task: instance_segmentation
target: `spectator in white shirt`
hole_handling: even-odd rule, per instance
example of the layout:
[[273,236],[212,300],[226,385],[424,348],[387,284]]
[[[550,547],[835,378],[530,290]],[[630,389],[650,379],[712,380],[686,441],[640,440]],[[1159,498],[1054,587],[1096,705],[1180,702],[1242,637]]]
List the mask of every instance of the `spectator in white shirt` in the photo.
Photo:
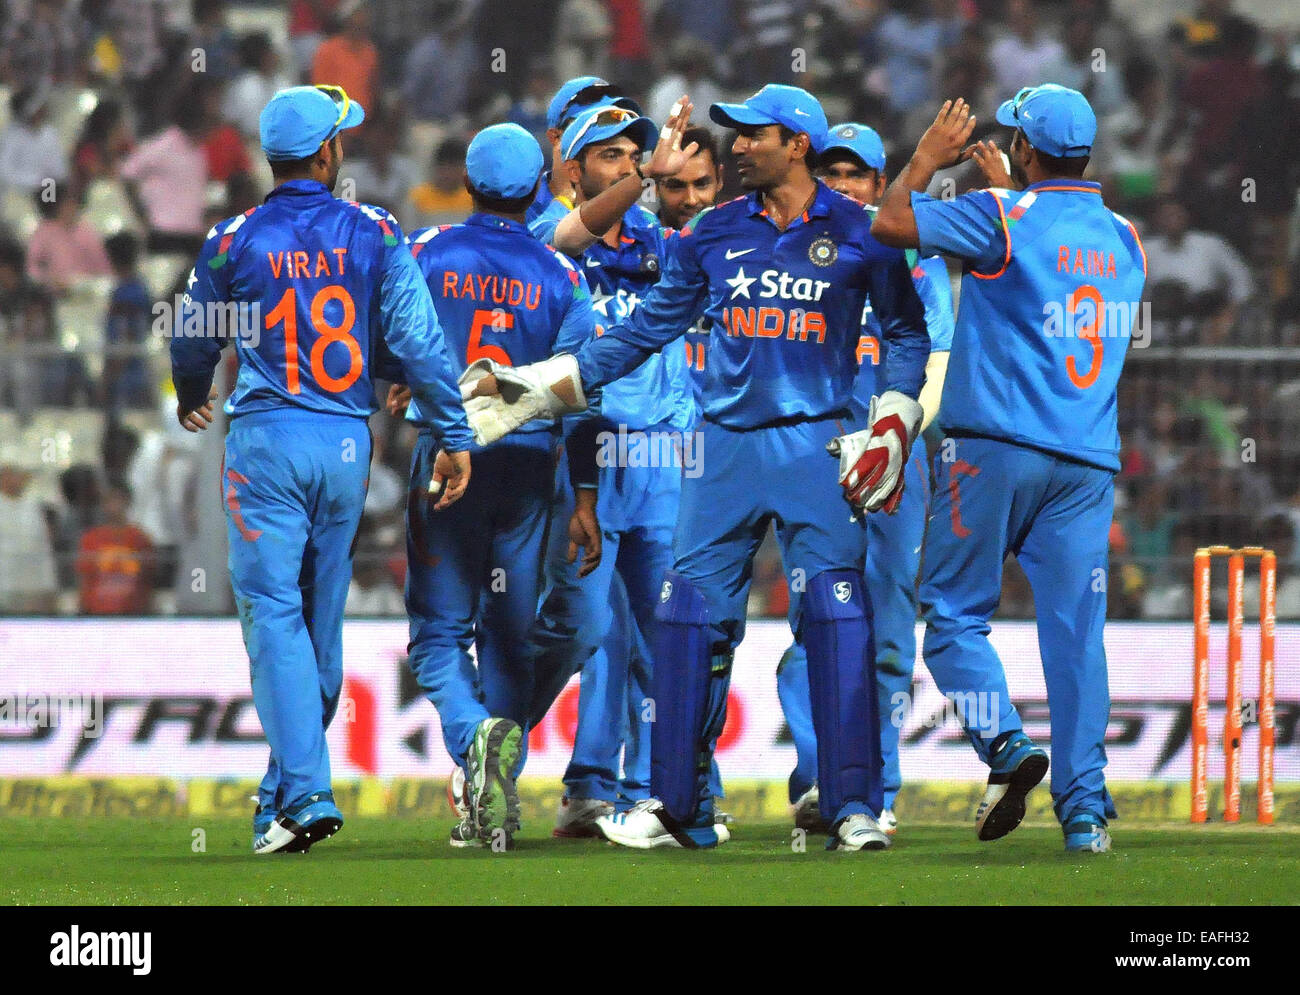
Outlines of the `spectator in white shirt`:
[[1065,51],[1060,43],[1039,29],[1037,14],[1032,3],[1027,0],[1009,0],[1007,8],[1009,32],[991,45],[989,56],[999,91],[1008,94],[1014,94],[1022,87],[1057,81],[1047,78],[1050,68],[1059,63]]
[[1177,324],[1199,324],[1201,343],[1215,344],[1227,341],[1234,324],[1239,306],[1251,296],[1254,288],[1250,272],[1240,255],[1220,236],[1207,232],[1189,230],[1190,215],[1186,207],[1171,197],[1160,201],[1155,217],[1157,236],[1146,240],[1145,247],[1148,262],[1147,291],[1155,321],[1171,320]]
[[222,116],[237,128],[246,138],[253,139],[259,137],[259,119],[262,110],[277,91],[294,85],[292,78],[282,70],[282,59],[266,33],[256,32],[246,36],[240,43],[240,56],[244,68],[227,89],[222,108]]
[[17,90],[11,97],[11,120],[0,134],[0,186],[25,195],[37,192],[49,181],[61,184],[69,175],[67,157],[56,127],[49,120],[47,108],[50,93],[48,85],[43,83]]

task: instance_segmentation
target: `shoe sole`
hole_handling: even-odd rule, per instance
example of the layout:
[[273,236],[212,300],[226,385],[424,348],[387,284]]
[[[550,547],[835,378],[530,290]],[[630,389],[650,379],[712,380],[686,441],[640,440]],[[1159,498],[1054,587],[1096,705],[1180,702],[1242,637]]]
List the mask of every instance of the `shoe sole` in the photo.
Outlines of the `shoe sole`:
[[491,726],[482,750],[481,768],[474,780],[480,785],[475,800],[476,821],[479,828],[479,838],[483,843],[493,844],[496,831],[505,831],[507,849],[513,848],[513,834],[519,826],[520,807],[516,784],[512,773],[519,760],[522,734],[519,726],[511,720],[501,719]]
[[1043,755],[1031,755],[1024,760],[1010,776],[1006,793],[991,806],[977,832],[980,841],[988,842],[1004,837],[1018,827],[1026,813],[1026,798],[1029,792],[1042,781],[1049,767],[1049,759]]
[[837,837],[831,837],[836,843],[833,849],[845,852],[878,851],[888,850],[892,844],[887,835],[883,840],[879,839],[872,839],[859,846],[852,846],[845,843]]
[[666,846],[687,849],[712,849],[730,840],[730,834],[726,826],[714,824],[713,828],[716,838],[715,842],[702,844],[687,837],[694,845],[689,847],[671,833],[653,837],[629,837],[620,835],[610,827],[599,825],[598,829],[602,837],[610,843],[636,849],[652,849]]
[[589,826],[577,827],[554,827],[550,836],[556,839],[598,839],[603,838],[602,832],[593,824]]

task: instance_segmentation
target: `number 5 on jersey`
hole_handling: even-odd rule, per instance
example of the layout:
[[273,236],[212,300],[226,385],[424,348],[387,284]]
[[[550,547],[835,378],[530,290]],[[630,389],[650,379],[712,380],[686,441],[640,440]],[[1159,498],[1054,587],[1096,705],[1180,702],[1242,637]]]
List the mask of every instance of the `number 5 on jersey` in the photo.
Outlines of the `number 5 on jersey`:
[[485,329],[506,330],[514,328],[515,316],[511,313],[498,308],[493,310],[475,309],[471,326],[466,355],[466,361],[468,366],[480,359],[490,359],[502,365],[511,366],[515,365],[508,353],[499,346],[482,343]]

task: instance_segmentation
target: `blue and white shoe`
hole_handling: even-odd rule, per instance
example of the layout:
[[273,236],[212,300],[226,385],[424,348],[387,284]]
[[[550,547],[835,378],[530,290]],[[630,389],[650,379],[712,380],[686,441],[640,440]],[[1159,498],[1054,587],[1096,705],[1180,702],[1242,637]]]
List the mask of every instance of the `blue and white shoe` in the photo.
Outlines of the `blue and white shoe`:
[[305,852],[315,843],[333,836],[343,825],[342,814],[335,804],[332,791],[319,791],[309,796],[302,802],[275,817],[266,831],[254,840],[253,849],[255,854],[282,852]]
[[827,841],[826,849],[853,852],[866,850],[871,851],[888,849],[891,844],[890,838],[875,818],[868,814],[856,813],[847,816],[838,823],[834,832]]
[[1026,796],[1046,775],[1049,764],[1048,755],[1022,731],[1016,731],[1009,736],[993,755],[985,794],[977,810],[976,825],[978,838],[982,841],[996,840],[1010,833],[1020,824],[1026,813]]
[[730,839],[730,831],[726,825],[713,822],[705,826],[685,826],[669,814],[661,801],[653,798],[639,802],[627,811],[598,818],[594,824],[603,837],[610,842],[637,849],[647,849],[665,846],[692,849],[707,849],[716,847]]
[[1065,848],[1067,852],[1082,852],[1101,853],[1110,852],[1112,848],[1112,839],[1105,825],[1092,816],[1085,816],[1074,820],[1064,826]]

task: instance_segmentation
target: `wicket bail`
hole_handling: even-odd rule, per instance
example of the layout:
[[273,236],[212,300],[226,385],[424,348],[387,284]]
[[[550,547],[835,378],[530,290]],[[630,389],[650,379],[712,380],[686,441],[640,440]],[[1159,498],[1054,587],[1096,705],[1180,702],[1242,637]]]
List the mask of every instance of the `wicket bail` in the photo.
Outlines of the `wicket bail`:
[[1225,799],[1224,822],[1240,821],[1241,783],[1241,683],[1243,620],[1244,561],[1248,556],[1260,559],[1260,672],[1258,702],[1259,748],[1257,790],[1257,823],[1269,825],[1274,821],[1274,639],[1276,583],[1276,558],[1273,550],[1256,547],[1213,546],[1197,549],[1194,558],[1194,616],[1195,632],[1193,686],[1191,793],[1191,822],[1204,823],[1207,819],[1208,798],[1207,789],[1209,683],[1210,573],[1213,556],[1228,557],[1228,629],[1224,735],[1225,766],[1224,789]]

